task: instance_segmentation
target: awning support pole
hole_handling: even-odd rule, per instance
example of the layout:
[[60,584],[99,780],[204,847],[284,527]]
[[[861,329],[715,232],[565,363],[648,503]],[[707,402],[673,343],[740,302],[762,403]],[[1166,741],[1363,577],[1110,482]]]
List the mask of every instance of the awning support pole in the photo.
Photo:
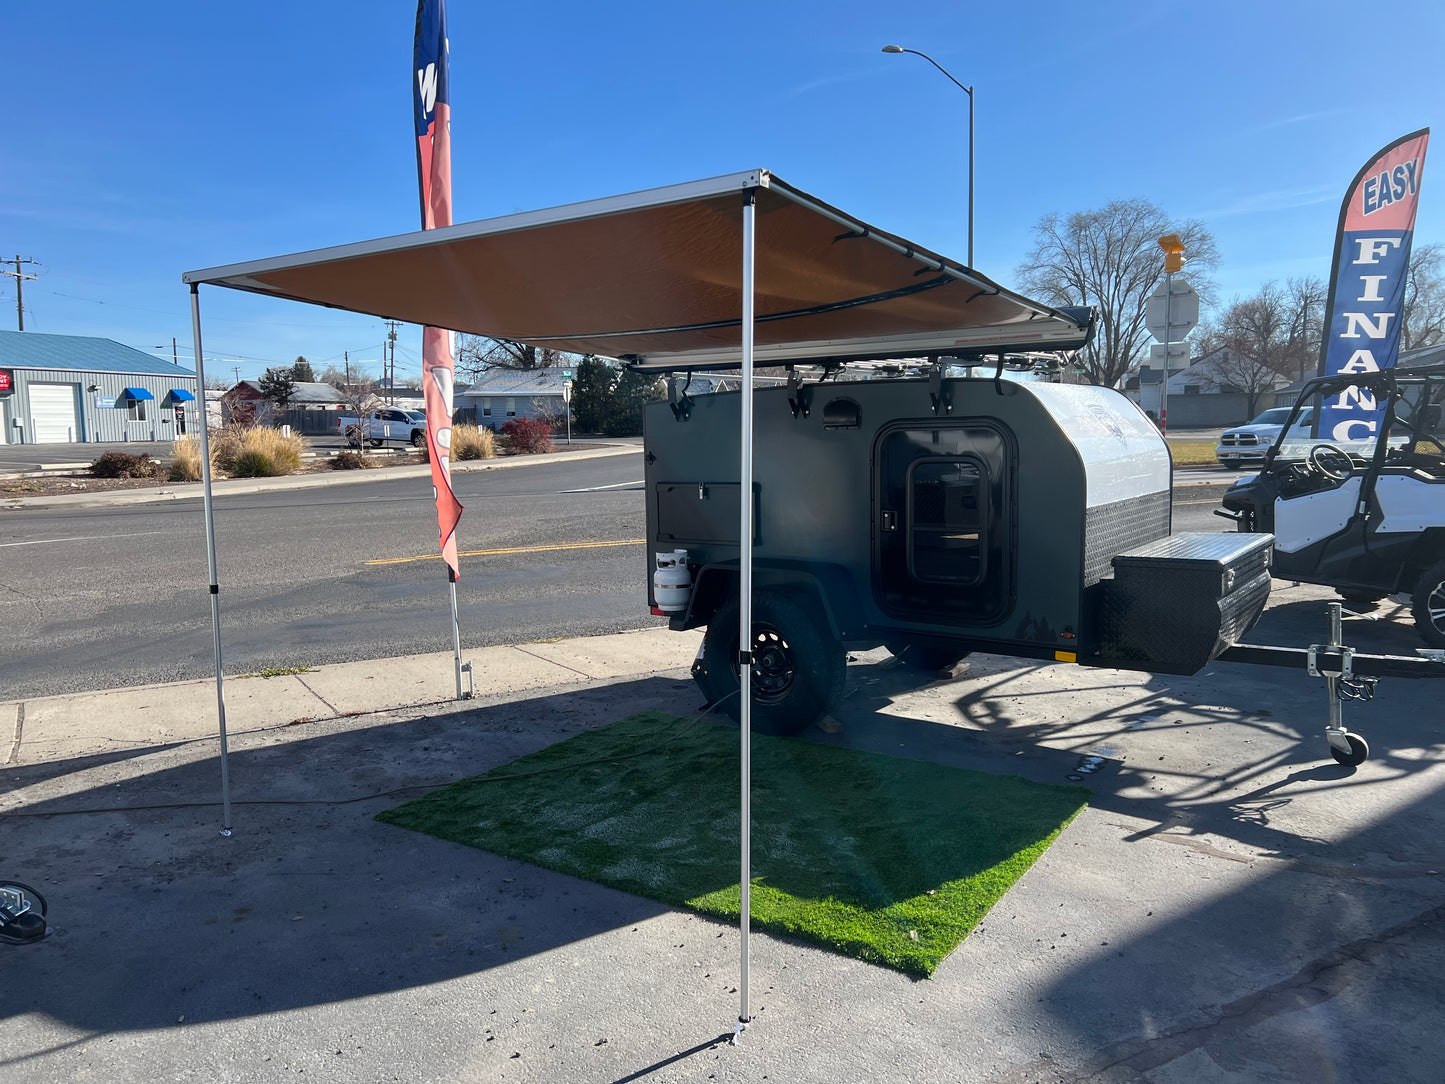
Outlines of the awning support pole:
[[206,533],[210,600],[211,604],[219,733],[223,823],[220,834],[228,838],[232,833],[232,822],[228,764],[228,742],[224,686],[218,579],[208,420],[205,396],[205,380],[198,289],[198,283],[190,286],[193,329],[193,348],[200,398],[200,425],[204,520]]
[[755,294],[755,188],[744,192],[743,235],[740,419],[740,501],[739,670],[741,781],[740,825],[741,853],[740,914],[741,945],[740,1006],[734,1044],[749,1023],[749,955],[751,866],[750,841],[752,581],[753,563],[753,393]]

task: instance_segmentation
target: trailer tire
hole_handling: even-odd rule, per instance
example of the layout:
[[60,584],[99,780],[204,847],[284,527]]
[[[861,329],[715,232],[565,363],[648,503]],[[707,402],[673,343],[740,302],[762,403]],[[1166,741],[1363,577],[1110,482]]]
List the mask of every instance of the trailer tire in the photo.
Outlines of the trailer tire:
[[967,650],[944,641],[909,640],[886,640],[884,646],[899,661],[909,666],[925,671],[941,671],[952,667],[971,653]]
[[1418,580],[1412,593],[1412,615],[1418,631],[1425,642],[1432,647],[1445,648],[1445,560],[1441,560],[1425,569]]
[[[762,734],[785,735],[799,733],[831,711],[842,694],[847,657],[822,616],[787,595],[767,590],[758,592],[753,599],[752,678],[752,730]],[[718,705],[736,721],[740,715],[738,649],[739,604],[736,596],[726,600],[709,621],[703,643],[699,682],[711,705]]]

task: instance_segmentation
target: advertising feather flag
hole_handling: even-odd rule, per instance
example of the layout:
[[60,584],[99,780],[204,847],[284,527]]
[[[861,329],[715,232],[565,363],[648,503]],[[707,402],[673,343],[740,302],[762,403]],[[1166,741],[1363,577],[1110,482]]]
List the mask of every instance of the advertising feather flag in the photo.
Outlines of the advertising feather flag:
[[[415,35],[413,91],[423,230],[452,224],[448,76],[448,48],[445,0],[419,0]],[[449,454],[453,407],[454,364],[450,331],[426,326],[423,332],[423,380],[427,420],[427,441],[439,523],[441,555],[449,567],[452,583],[459,578],[459,569],[455,533],[463,509],[452,488]]]
[[[1380,151],[1358,172],[1341,207],[1324,330],[1319,376],[1390,369],[1397,363],[1412,239],[1430,129],[1424,129],[1402,137]],[[1363,388],[1356,386],[1326,401],[1322,406],[1317,434],[1327,441],[1345,443],[1372,440],[1377,434],[1384,408]]]

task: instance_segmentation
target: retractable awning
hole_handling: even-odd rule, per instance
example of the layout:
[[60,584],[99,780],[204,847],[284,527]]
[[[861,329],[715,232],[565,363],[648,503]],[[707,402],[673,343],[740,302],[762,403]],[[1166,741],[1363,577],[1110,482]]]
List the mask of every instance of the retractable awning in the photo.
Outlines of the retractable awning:
[[[737,366],[741,370],[739,492],[753,492],[752,390],[755,362],[980,354],[1015,349],[1071,349],[1085,345],[1093,325],[1089,311],[1056,309],[1031,301],[952,261],[852,218],[761,170],[639,193],[323,250],[188,273],[198,380],[205,386],[198,286],[210,284],[545,347],[613,357],[650,370]],[[739,1033],[748,1024],[751,850],[752,548],[742,546],[738,563],[741,955]],[[202,466],[221,754],[223,835],[231,831],[219,590],[207,431],[202,413]],[[753,501],[739,501],[738,539],[753,539]],[[458,699],[462,696],[453,586]]]
[[761,169],[626,195],[364,242],[186,273],[183,282],[222,286],[555,349],[619,358],[645,370],[737,366],[740,362],[743,192],[755,191],[757,219],[756,360],[760,365],[838,357],[872,358],[1078,348],[1092,329],[1088,310],[1051,308],[1005,289],[969,268],[845,214]]

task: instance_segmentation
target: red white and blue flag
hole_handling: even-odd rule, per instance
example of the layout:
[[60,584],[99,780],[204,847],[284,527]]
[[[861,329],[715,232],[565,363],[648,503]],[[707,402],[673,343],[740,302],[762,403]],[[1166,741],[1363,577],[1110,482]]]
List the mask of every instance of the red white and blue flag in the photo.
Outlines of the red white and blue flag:
[[[414,46],[414,77],[413,90],[423,230],[452,224],[448,76],[448,48],[445,0],[419,0]],[[450,331],[426,326],[423,333],[423,385],[428,422],[427,441],[439,523],[441,552],[453,582],[460,578],[455,533],[463,509],[452,488],[449,457],[453,406],[454,365]]]
[[[1341,208],[1319,371],[1320,376],[1376,371],[1394,367],[1398,358],[1408,267],[1430,129],[1423,129],[1399,139],[1382,150],[1357,174]],[[1370,440],[1377,434],[1384,409],[1365,388],[1353,387],[1323,403],[1317,434],[1324,439],[1341,443]]]

